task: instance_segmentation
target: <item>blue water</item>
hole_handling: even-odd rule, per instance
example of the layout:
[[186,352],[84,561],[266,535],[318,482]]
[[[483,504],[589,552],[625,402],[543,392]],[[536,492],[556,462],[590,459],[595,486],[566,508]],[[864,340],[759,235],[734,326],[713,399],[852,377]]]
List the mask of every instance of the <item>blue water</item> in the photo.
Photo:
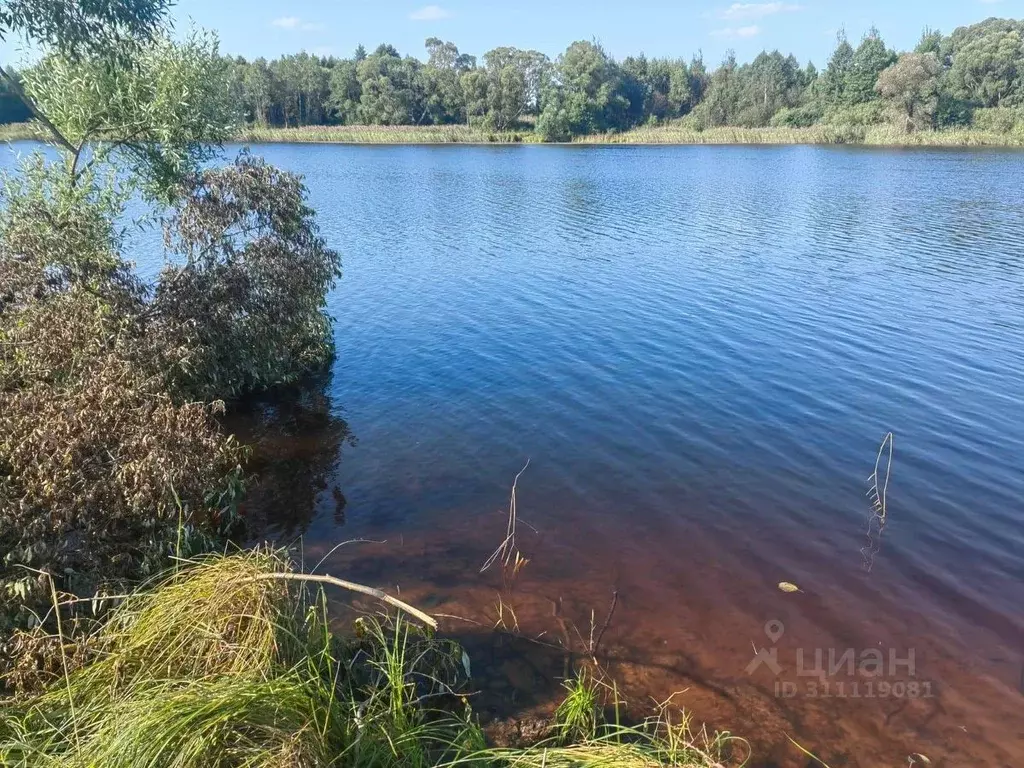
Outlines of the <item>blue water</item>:
[[[389,544],[342,548],[327,563],[437,604],[483,615],[496,600],[478,566],[502,539],[511,478],[530,460],[518,486],[518,512],[536,531],[535,556],[522,577],[523,618],[544,629],[548,601],[575,596],[580,623],[604,612],[612,588],[623,596],[605,644],[611,656],[670,672],[633,672],[637,688],[667,695],[669,682],[694,686],[697,713],[783,754],[783,731],[799,733],[848,765],[898,765],[914,750],[962,764],[1009,765],[1024,761],[1018,684],[1024,636],[1024,153],[792,147],[370,147],[270,145],[254,148],[272,162],[305,175],[325,238],[343,254],[345,275],[329,299],[339,353],[330,375],[302,406],[276,406],[286,437],[264,436],[265,485],[299,481],[274,500],[270,528],[318,553],[349,537],[387,540]],[[921,676],[937,681],[941,714],[916,701],[891,724],[893,701],[777,700],[768,680],[746,680],[743,671],[767,619],[784,619],[793,647],[916,648]],[[870,513],[868,476],[885,433],[895,435],[886,525],[868,571],[863,552]],[[160,259],[152,233],[138,237],[141,267],[152,274]],[[775,584],[796,581],[805,592],[782,596]]]

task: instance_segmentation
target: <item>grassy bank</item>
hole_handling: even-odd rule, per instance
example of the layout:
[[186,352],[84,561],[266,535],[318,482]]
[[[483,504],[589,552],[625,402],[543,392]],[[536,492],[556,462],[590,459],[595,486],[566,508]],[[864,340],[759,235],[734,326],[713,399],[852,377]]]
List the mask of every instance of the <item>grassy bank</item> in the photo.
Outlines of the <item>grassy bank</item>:
[[[904,147],[923,146],[946,147],[1024,147],[1024,133],[1018,131],[1000,132],[975,128],[956,128],[908,133],[886,125],[868,126],[817,125],[805,128],[772,127],[758,128],[724,127],[700,130],[667,125],[637,128],[621,133],[598,134],[574,138],[573,144],[749,145],[854,145]],[[339,143],[362,144],[488,144],[541,143],[532,130],[496,132],[468,126],[314,126],[283,128],[249,126],[234,137],[242,143]],[[0,141],[43,139],[43,134],[30,123],[0,125]]]
[[294,128],[281,128],[250,126],[238,133],[238,140],[247,143],[346,143],[369,144],[440,144],[451,143],[482,144],[495,143],[502,144],[540,141],[532,131],[511,132],[489,131],[464,125],[436,126],[309,126]]
[[590,144],[650,144],[765,145],[831,145],[842,144],[901,147],[910,146],[967,147],[1013,147],[1024,146],[1024,133],[1000,133],[969,128],[923,131],[908,133],[886,125],[872,126],[847,126],[817,125],[805,128],[773,127],[758,128],[724,127],[700,130],[668,126],[644,127],[617,134],[606,134],[578,137],[573,143]]
[[[215,557],[186,565],[155,586],[127,596],[102,625],[73,640],[62,631],[55,639],[60,661],[40,690],[0,703],[0,764],[7,766],[53,765],[274,767],[305,766],[589,766],[712,768],[724,761],[737,765],[746,755],[745,743],[732,737],[691,731],[687,717],[664,706],[649,719],[629,728],[603,712],[618,711],[618,693],[581,667],[565,685],[567,695],[538,744],[521,748],[489,746],[469,706],[472,688],[469,660],[459,646],[408,620],[377,614],[358,619],[351,637],[333,635],[323,589],[314,589],[277,553],[258,551],[227,557]],[[66,629],[78,604],[55,602]]]

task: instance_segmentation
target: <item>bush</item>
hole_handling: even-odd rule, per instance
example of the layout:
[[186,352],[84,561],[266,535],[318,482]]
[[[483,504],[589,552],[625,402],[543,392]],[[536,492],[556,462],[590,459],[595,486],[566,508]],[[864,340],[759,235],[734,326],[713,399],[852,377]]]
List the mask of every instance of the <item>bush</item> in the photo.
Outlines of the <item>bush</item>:
[[851,106],[830,108],[825,111],[822,118],[824,124],[832,126],[856,126],[861,127],[881,124],[886,122],[886,112],[882,103],[878,101],[872,101]]
[[178,263],[165,269],[158,282],[152,307],[148,311],[152,332],[171,356],[166,367],[171,389],[191,398],[210,399],[235,396],[293,382],[327,362],[333,351],[330,319],[324,311],[327,293],[340,275],[340,257],[318,236],[312,210],[305,204],[306,191],[299,177],[243,153],[231,166],[207,170],[194,177],[166,226],[165,240]]
[[972,122],[972,112],[971,105],[966,101],[955,97],[944,91],[939,91],[934,119],[937,126],[942,127],[969,127]]
[[164,272],[153,297],[119,253],[123,239],[113,223],[123,212],[123,198],[87,171],[73,179],[64,165],[49,165],[38,155],[3,186],[0,219],[0,553],[0,624],[24,624],[48,595],[46,578],[25,568],[54,575],[60,588],[88,592],[103,583],[144,577],[171,551],[211,545],[228,531],[242,480],[243,449],[222,432],[215,417],[223,398],[294,380],[323,363],[331,351],[330,323],[323,311],[325,293],[339,273],[338,256],[319,239],[300,179],[246,156],[227,168],[207,170],[195,178],[168,223],[167,243],[184,262]]
[[972,127],[979,130],[1003,134],[1018,132],[1024,133],[1024,109],[1016,109],[1001,107],[993,108],[978,108],[973,111],[971,122]]
[[104,581],[136,578],[157,568],[178,542],[187,549],[195,543],[198,522],[228,524],[241,480],[241,452],[235,440],[222,434],[212,414],[217,407],[198,403],[176,404],[161,392],[159,383],[141,373],[133,358],[147,353],[109,304],[87,290],[76,289],[6,309],[0,316],[0,552],[0,623],[25,624],[29,610],[49,601],[47,581],[21,566],[56,575],[60,587],[89,593]]
[[810,127],[819,121],[822,116],[822,111],[817,105],[812,104],[793,108],[781,108],[771,119],[769,125],[773,127],[788,127],[799,128]]

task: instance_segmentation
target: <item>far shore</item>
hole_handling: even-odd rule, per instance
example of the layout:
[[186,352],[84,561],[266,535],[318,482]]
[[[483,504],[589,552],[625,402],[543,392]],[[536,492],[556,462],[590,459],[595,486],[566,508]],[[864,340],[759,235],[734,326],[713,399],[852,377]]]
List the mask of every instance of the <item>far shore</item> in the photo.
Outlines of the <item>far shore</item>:
[[[843,145],[886,147],[982,147],[1003,148],[1024,147],[1024,132],[1002,133],[971,128],[959,128],[906,132],[889,125],[857,126],[818,125],[802,128],[780,127],[745,128],[728,126],[701,130],[666,125],[634,128],[630,131],[575,137],[570,145]],[[494,131],[463,125],[437,126],[333,126],[271,127],[249,126],[239,131],[233,140],[242,143],[259,143],[399,145],[452,144],[481,145],[543,143],[531,129],[515,131]],[[47,135],[34,123],[0,124],[0,141],[45,140]]]

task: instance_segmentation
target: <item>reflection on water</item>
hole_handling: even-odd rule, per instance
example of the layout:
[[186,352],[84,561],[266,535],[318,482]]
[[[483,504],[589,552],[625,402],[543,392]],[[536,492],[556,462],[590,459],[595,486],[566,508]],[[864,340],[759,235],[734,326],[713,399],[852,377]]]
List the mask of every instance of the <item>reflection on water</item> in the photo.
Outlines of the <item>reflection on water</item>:
[[[620,602],[602,643],[601,660],[634,705],[684,689],[679,701],[711,724],[747,736],[764,764],[804,765],[785,737],[792,734],[835,766],[903,765],[915,751],[950,765],[1024,765],[1019,682],[1024,658],[1024,471],[1024,280],[1024,154],[865,151],[818,148],[383,148],[261,147],[270,160],[306,174],[327,238],[344,254],[346,276],[331,300],[339,351],[330,392],[361,440],[330,473],[348,501],[343,529],[325,509],[304,524],[306,552],[319,557],[344,538],[385,542],[344,547],[324,567],[394,590],[444,616],[444,629],[469,643],[481,685],[480,712],[529,711],[550,701],[564,658],[511,647],[491,631],[508,605],[523,636],[577,649],[616,592]],[[858,660],[875,650],[915,664],[886,670],[883,689],[854,688],[843,663],[813,691],[796,660],[828,662],[849,650]],[[511,589],[480,567],[504,536],[510,480],[529,457],[518,491],[521,550],[530,561]],[[861,555],[872,513],[868,482],[882,436],[896,435],[885,530],[869,573]],[[763,665],[747,672],[757,650],[775,650],[779,672]],[[779,581],[796,582],[803,592],[780,593]],[[294,515],[289,492],[281,525]],[[317,459],[330,468],[332,447]],[[768,621],[785,629],[767,637]]]
[[248,469],[254,476],[243,506],[251,535],[257,539],[272,538],[286,543],[304,535],[315,516],[328,515],[338,529],[344,526],[346,500],[336,478],[336,470],[345,448],[355,446],[357,441],[344,420],[334,413],[331,406],[330,375],[312,378],[301,385],[250,398],[231,407],[224,427],[253,449]]
[[[601,661],[635,705],[672,693],[700,719],[748,738],[764,765],[805,766],[785,736],[792,735],[835,766],[901,766],[913,752],[946,766],[1024,766],[1021,681],[1024,658],[1024,155],[1012,152],[902,151],[798,147],[398,147],[266,146],[255,149],[270,161],[305,174],[324,234],[344,256],[345,277],[329,300],[339,346],[331,377],[297,396],[258,403],[239,429],[257,439],[261,483],[250,505],[269,510],[270,533],[285,541],[300,534],[310,563],[344,539],[374,539],[335,551],[323,568],[392,590],[444,617],[443,629],[468,643],[490,707],[543,708],[556,690],[562,655],[528,651],[492,633],[502,604],[514,609],[521,635],[578,648],[618,593],[618,606],[601,645]],[[530,561],[510,588],[479,568],[504,537],[510,483],[528,457],[531,463],[518,485],[519,547]],[[869,572],[861,554],[872,511],[868,483],[883,434],[895,435],[885,530]],[[858,661],[876,650],[901,662],[869,690],[865,676],[828,663],[849,651]],[[774,650],[777,666],[748,667],[759,651]],[[828,689],[800,671],[815,667],[820,652]],[[800,585],[798,594],[779,591],[782,580]]]

